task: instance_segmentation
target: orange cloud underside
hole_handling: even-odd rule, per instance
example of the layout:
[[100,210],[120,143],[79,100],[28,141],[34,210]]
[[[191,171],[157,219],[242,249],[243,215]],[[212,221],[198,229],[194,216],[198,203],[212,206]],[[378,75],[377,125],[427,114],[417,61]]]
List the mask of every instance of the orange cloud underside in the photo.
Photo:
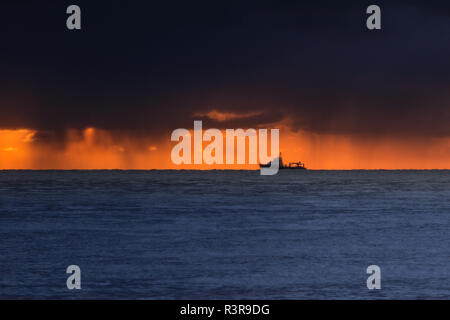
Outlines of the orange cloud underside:
[[[72,130],[67,133],[66,143],[63,147],[40,142],[35,139],[36,132],[28,129],[14,130],[0,130],[0,169],[257,169],[256,165],[174,165],[170,160],[171,149],[177,142],[170,142],[170,133],[167,133],[167,140],[157,141],[151,138],[140,138],[138,142],[135,138],[115,135],[103,130],[89,128],[82,131]],[[450,138],[435,138],[431,139],[417,138],[377,138],[340,135],[322,135],[303,132],[296,133],[280,128],[280,149],[286,162],[302,160],[311,169],[450,169]],[[204,147],[210,142],[204,142]]]

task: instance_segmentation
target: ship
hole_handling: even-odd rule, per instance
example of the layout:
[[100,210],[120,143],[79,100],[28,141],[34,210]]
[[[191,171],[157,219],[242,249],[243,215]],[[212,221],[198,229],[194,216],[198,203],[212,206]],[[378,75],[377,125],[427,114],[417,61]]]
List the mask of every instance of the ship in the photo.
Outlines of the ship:
[[[298,162],[291,162],[287,164],[284,164],[282,158],[281,153],[280,153],[278,158],[279,162],[279,169],[292,169],[307,170],[307,167],[306,169],[305,164],[300,161]],[[273,163],[271,161],[265,164],[259,164],[260,168],[267,168],[271,167],[271,163]]]

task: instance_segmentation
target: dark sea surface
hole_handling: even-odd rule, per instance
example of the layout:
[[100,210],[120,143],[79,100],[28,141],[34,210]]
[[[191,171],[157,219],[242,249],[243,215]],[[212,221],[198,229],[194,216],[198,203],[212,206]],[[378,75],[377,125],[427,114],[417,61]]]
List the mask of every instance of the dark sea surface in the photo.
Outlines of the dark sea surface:
[[[30,298],[195,299],[365,299],[382,298],[405,299],[427,298],[450,299],[450,171],[285,171],[273,176],[262,176],[256,171],[0,171],[0,298],[16,299]],[[66,268],[73,264],[81,267],[81,290],[68,290],[66,286]],[[381,290],[368,290],[366,268],[373,263],[381,268]]]

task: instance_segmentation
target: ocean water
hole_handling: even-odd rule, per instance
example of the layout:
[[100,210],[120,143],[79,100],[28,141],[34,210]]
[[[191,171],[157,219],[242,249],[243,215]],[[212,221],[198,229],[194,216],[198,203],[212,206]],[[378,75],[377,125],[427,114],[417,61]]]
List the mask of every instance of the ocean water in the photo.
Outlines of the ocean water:
[[[0,171],[0,298],[15,299],[32,298],[51,299],[282,299],[450,299],[450,171],[283,171],[275,176],[260,176],[257,171]],[[66,267],[74,264],[81,267],[81,290],[68,290],[66,286]],[[375,264],[381,268],[381,290],[368,290],[366,267]]]

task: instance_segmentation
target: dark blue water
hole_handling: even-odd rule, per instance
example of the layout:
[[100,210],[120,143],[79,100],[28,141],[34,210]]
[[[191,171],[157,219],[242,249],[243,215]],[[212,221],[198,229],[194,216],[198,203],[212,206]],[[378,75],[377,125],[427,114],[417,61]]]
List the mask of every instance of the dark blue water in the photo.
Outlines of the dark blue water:
[[[402,299],[429,298],[450,298],[450,171],[284,171],[275,176],[260,176],[257,171],[64,171],[0,171],[0,298],[53,298],[226,299],[230,298],[285,299],[387,298]],[[81,266],[81,290],[69,291],[66,286],[66,267],[73,264]],[[366,268],[373,263],[381,267],[381,290],[368,290],[366,286]]]

